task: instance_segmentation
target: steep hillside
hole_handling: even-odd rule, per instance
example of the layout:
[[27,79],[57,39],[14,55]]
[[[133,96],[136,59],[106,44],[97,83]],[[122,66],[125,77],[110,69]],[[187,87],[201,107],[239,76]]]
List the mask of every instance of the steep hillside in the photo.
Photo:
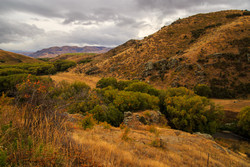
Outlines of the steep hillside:
[[205,14],[200,14],[175,21],[171,25],[162,27],[159,31],[141,40],[131,40],[122,45],[115,48],[106,53],[96,57],[94,61],[86,65],[77,67],[77,71],[83,71],[89,74],[97,74],[101,76],[112,76],[120,78],[133,79],[137,79],[149,81],[160,88],[164,88],[167,86],[174,86],[172,87],[185,86],[191,88],[200,83],[209,85],[214,92],[219,92],[218,96],[232,97],[250,90],[249,76],[250,50],[249,42],[250,44],[249,31],[250,20],[249,11],[232,10],[228,11],[223,11]]
[[39,60],[26,56],[19,54],[17,54],[15,53],[2,50],[0,50],[0,65],[5,64],[11,64],[26,63],[31,63],[40,62]]
[[34,57],[44,58],[49,57],[55,57],[62,54],[69,53],[104,53],[110,50],[110,48],[103,47],[91,46],[80,47],[74,46],[64,46],[62,47],[52,47],[40,50],[36,52],[29,55],[29,56]]

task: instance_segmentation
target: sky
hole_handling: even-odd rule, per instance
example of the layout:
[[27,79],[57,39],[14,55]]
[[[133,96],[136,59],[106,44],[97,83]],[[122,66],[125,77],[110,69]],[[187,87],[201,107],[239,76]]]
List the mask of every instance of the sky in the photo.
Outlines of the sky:
[[244,10],[250,8],[250,0],[0,0],[0,49],[8,50],[35,51],[54,46],[101,46],[114,47],[123,43],[131,39],[140,39],[157,31],[162,27],[170,24],[174,21],[180,18],[184,18],[199,13],[205,13],[223,10],[237,9]]

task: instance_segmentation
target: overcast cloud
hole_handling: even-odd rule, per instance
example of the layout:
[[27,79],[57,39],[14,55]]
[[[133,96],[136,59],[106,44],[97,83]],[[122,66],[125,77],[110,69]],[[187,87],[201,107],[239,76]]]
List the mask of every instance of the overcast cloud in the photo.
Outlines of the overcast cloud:
[[79,46],[92,45],[99,45],[113,47],[121,44],[130,39],[138,39],[151,34],[159,30],[162,26],[167,25],[177,19],[189,16],[194,14],[233,9],[239,9],[244,10],[250,7],[250,0],[0,0],[0,49],[13,50],[34,51],[53,46],[75,45]]

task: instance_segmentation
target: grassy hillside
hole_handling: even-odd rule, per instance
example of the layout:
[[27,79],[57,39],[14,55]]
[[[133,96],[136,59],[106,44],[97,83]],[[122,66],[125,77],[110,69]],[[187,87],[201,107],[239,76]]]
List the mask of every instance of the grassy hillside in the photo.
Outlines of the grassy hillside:
[[229,11],[223,11],[205,14],[200,14],[175,21],[171,25],[162,27],[159,31],[141,40],[131,40],[122,45],[115,48],[106,53],[96,57],[94,61],[84,66],[78,67],[76,71],[82,70],[84,72],[92,70],[91,74],[98,74],[101,76],[112,76],[120,78],[132,79],[137,78],[137,79],[149,81],[161,88],[165,88],[168,86],[178,87],[179,86],[185,86],[191,88],[200,83],[209,85],[214,92],[219,92],[213,96],[220,97],[234,97],[240,94],[244,93],[248,94],[250,85],[249,80],[250,76],[249,70],[249,56],[250,42],[248,25],[250,21],[249,12],[237,10],[231,10]]
[[84,63],[84,60],[86,64],[86,62],[90,62],[97,54],[98,53],[66,53],[61,55],[60,55],[52,59],[50,59],[50,61],[63,60],[68,60],[73,61],[77,63]]
[[17,54],[15,53],[2,50],[0,50],[0,65],[14,64],[23,63],[33,63],[42,62],[38,60],[30,57],[19,54]]

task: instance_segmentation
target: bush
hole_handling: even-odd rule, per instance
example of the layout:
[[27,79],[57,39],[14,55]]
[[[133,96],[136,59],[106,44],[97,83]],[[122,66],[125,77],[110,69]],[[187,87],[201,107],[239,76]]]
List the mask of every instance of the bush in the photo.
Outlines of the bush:
[[197,84],[194,88],[195,95],[196,94],[201,96],[210,97],[211,95],[211,90],[207,85],[203,84]]
[[76,63],[72,61],[66,60],[58,60],[54,62],[53,63],[54,67],[55,65],[56,71],[65,71],[70,68],[76,66]]
[[196,131],[210,133],[214,133],[221,119],[223,114],[219,107],[217,107],[212,103],[205,97],[201,97],[196,95],[191,91],[185,88],[168,88],[165,93],[161,95],[161,109],[164,114],[169,121],[170,126],[177,129],[183,130],[189,132],[194,132]]
[[28,71],[26,70],[14,68],[3,68],[5,69],[0,69],[0,76],[6,76],[16,74],[28,74]]
[[234,13],[236,14],[232,14],[226,15],[226,18],[234,18],[242,16],[240,13]]
[[79,64],[85,64],[92,61],[92,59],[88,58],[81,60],[78,62],[76,63]]
[[36,81],[40,78],[32,75],[24,74],[16,74],[14,75],[4,76],[0,76],[0,92],[7,92],[9,95],[15,93],[17,89],[16,90],[16,85],[21,83],[26,80],[27,80],[28,75],[30,79],[30,80],[35,81]]
[[112,88],[117,88],[117,82],[116,78],[110,77],[108,78],[103,78],[97,82],[96,87],[97,88],[104,88],[110,86],[114,87]]
[[92,129],[94,127],[95,123],[95,121],[92,115],[91,114],[87,114],[82,121],[82,126],[84,130],[88,129]]
[[140,110],[153,109],[157,110],[158,108],[158,104],[159,100],[157,97],[153,96],[151,96],[145,93],[133,92],[120,92],[119,94],[113,102],[115,106],[119,109],[124,112],[127,111],[136,111]]
[[138,80],[120,80],[122,81],[118,81],[117,86],[117,87],[119,90],[123,90],[129,86],[130,85],[134,83],[139,82]]
[[137,83],[133,83],[127,86],[129,87],[125,88],[125,91],[130,91],[137,92],[146,93],[151,95],[158,96],[159,94],[158,90],[154,88],[150,85],[146,83],[142,82],[135,82]]
[[239,133],[248,137],[250,137],[250,106],[247,106],[243,108],[242,109],[238,115],[238,127],[240,128],[240,132]]

